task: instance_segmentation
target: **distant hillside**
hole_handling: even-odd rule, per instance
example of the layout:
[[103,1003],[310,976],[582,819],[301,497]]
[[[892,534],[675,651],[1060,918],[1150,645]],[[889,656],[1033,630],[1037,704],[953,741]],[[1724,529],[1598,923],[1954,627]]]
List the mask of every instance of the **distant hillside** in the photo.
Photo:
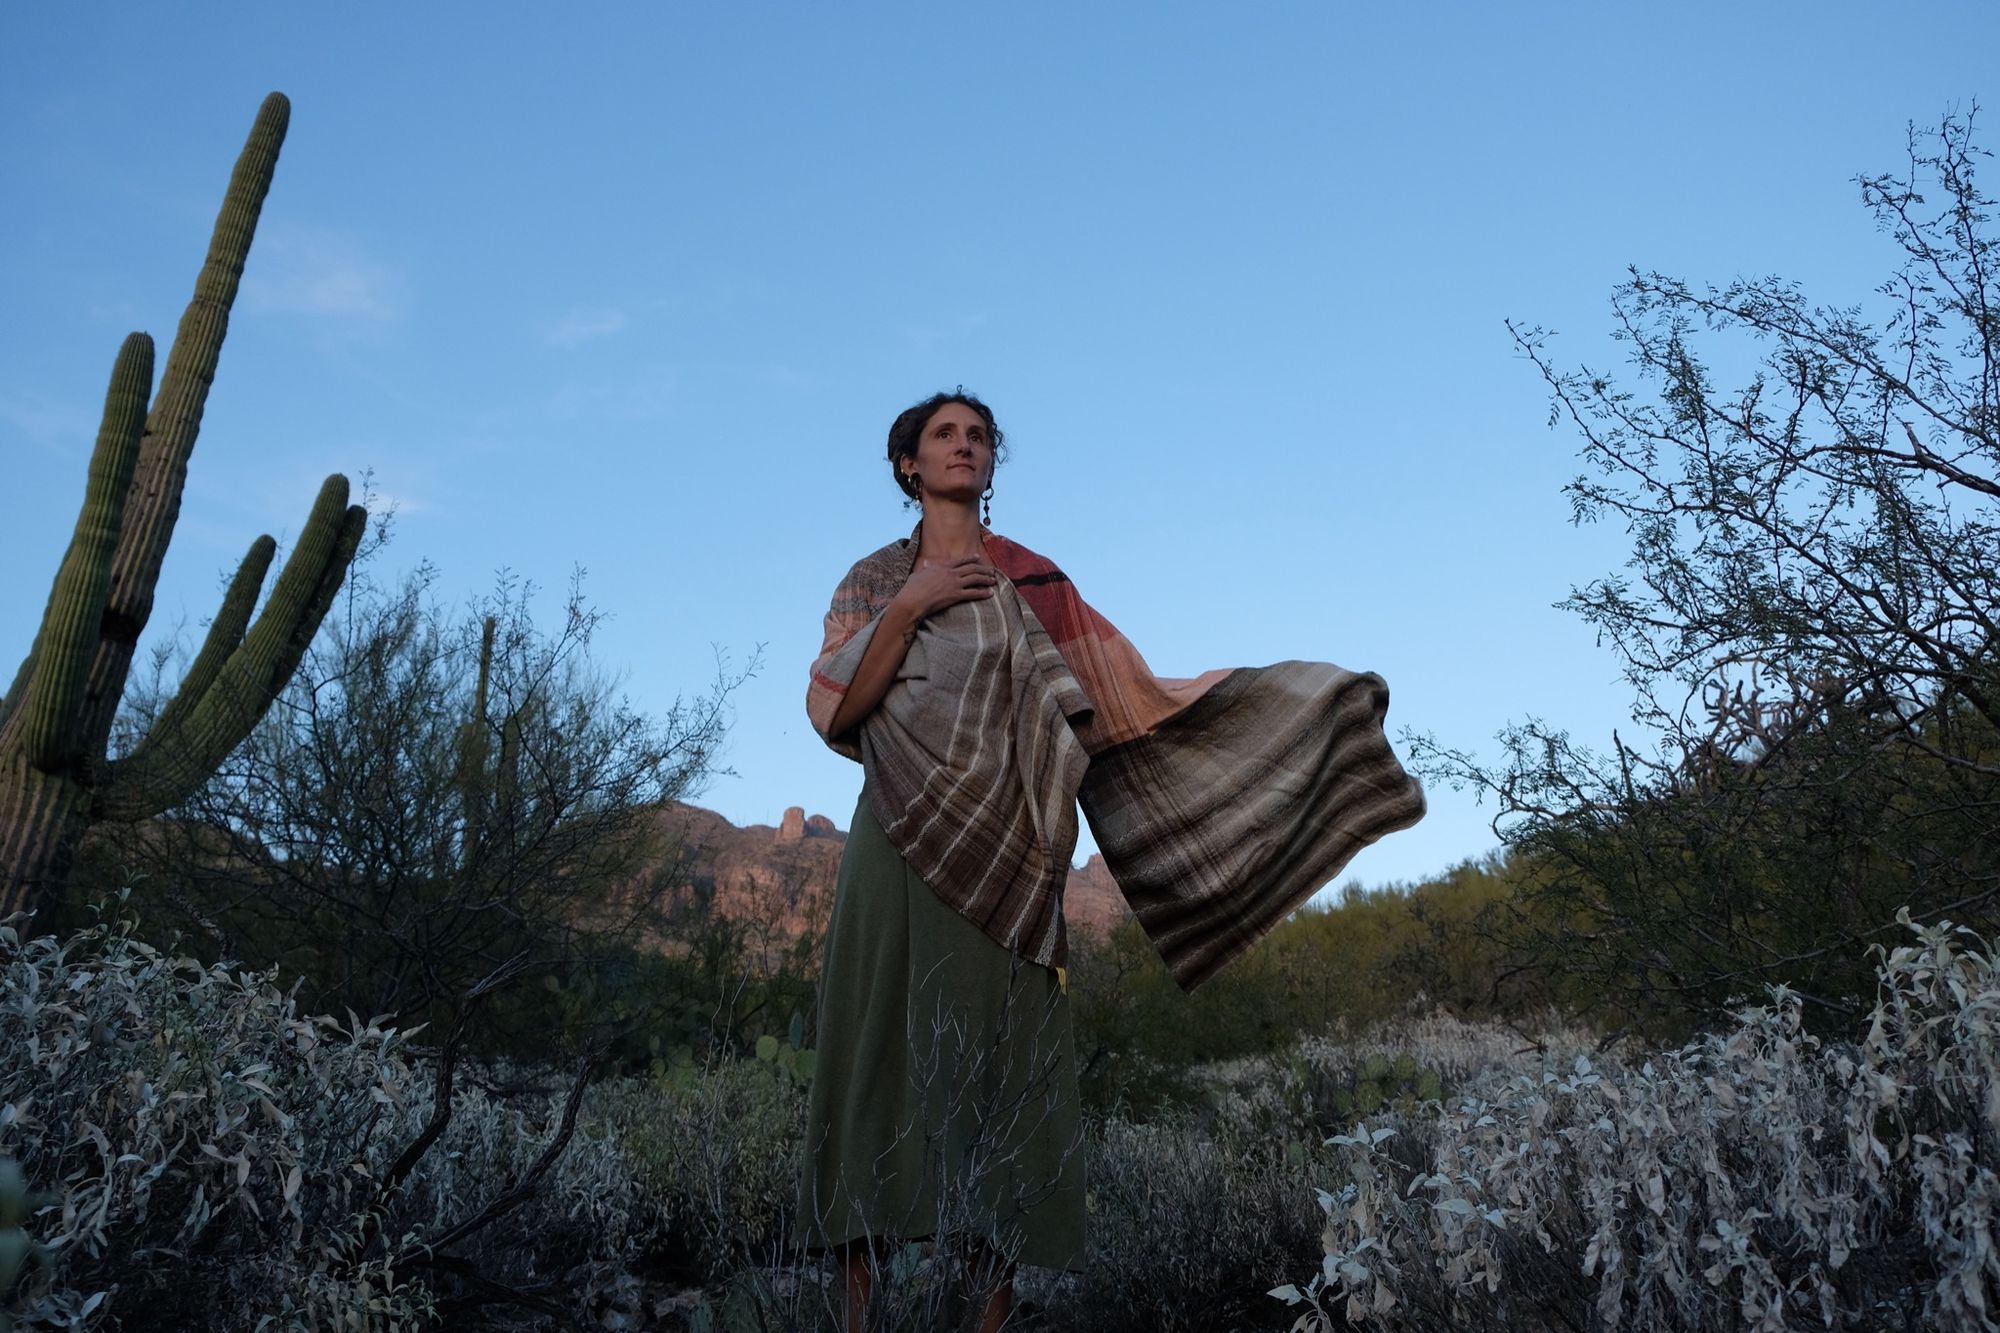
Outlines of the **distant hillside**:
[[[779,827],[757,824],[739,828],[712,810],[675,802],[660,807],[661,830],[678,844],[688,882],[726,916],[769,932],[773,944],[787,942],[806,928],[822,926],[829,909],[847,833],[822,814],[807,816],[801,807],[788,808]],[[1065,892],[1065,917],[1072,932],[1104,935],[1130,912],[1101,858],[1093,855],[1084,867],[1070,871]]]

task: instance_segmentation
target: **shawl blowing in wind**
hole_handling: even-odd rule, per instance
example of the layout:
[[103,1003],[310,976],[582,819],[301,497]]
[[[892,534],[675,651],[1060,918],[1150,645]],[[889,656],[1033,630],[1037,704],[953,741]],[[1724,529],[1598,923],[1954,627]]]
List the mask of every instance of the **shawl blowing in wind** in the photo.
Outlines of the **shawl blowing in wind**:
[[989,532],[983,550],[1002,575],[991,596],[957,603],[923,621],[881,704],[845,737],[826,731],[884,611],[912,572],[918,548],[914,532],[855,563],[835,592],[807,693],[808,717],[832,749],[867,766],[873,812],[907,861],[944,901],[1002,944],[1051,969],[1067,962],[1061,896],[1076,842],[1079,801],[1115,882],[1179,984],[1192,991],[1333,878],[1360,848],[1421,818],[1425,808],[1421,787],[1402,768],[1382,732],[1389,692],[1381,677],[1308,661],[1211,671],[1193,679],[1157,678],[1131,643],[1087,603],[1053,561]]

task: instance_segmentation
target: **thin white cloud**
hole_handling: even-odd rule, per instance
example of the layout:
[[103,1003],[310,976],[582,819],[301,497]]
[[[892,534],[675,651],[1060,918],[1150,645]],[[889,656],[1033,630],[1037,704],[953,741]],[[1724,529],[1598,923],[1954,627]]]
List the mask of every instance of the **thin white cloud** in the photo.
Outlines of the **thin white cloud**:
[[291,223],[271,223],[259,228],[246,271],[243,290],[246,304],[256,309],[337,319],[379,322],[393,319],[398,312],[398,276],[390,267],[371,256],[351,237],[335,229]]
[[24,394],[0,391],[0,435],[21,439],[54,455],[63,456],[77,453],[94,435],[99,420],[89,410],[30,391]]
[[616,334],[628,326],[630,319],[624,311],[615,308],[578,306],[565,313],[546,334],[547,342],[560,346],[571,346]]

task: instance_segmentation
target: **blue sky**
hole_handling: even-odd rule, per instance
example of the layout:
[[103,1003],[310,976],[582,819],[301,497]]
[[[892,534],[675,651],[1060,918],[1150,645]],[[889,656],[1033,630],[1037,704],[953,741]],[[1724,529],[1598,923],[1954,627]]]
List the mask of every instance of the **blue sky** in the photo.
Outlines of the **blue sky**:
[[[149,640],[181,619],[194,633],[256,532],[289,539],[326,472],[370,470],[401,514],[385,572],[429,558],[454,596],[481,592],[503,566],[558,595],[575,565],[611,620],[597,646],[637,702],[657,709],[762,647],[763,669],[737,693],[728,765],[701,798],[736,822],[773,822],[793,803],[848,823],[860,771],[818,745],[801,705],[828,593],[851,561],[911,526],[881,454],[888,421],[912,400],[961,383],[994,404],[1013,450],[996,483],[994,527],[1054,557],[1166,675],[1301,656],[1382,672],[1393,688],[1391,723],[1472,747],[1531,714],[1601,739],[1626,716],[1615,661],[1551,602],[1624,559],[1621,532],[1571,526],[1561,490],[1578,460],[1502,321],[1548,325],[1565,360],[1616,367],[1606,299],[1630,262],[1704,280],[1783,272],[1827,302],[1864,302],[1895,259],[1858,205],[1853,176],[1899,165],[1906,127],[1991,93],[2000,8],[1989,4],[1530,5],[265,5],[12,5],[0,10],[0,182],[0,658],[24,654],[75,513],[110,360],[130,328],[168,338],[188,294],[230,166],[264,92],[288,92],[294,118],[209,404]],[[1491,847],[1490,809],[1438,790],[1427,822],[1364,853],[1348,874],[1368,884],[1414,879]]]

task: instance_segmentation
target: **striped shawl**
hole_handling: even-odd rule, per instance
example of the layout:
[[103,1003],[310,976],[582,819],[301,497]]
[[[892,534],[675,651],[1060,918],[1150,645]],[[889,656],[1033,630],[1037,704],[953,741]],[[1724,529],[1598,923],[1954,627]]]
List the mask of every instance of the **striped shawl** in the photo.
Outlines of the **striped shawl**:
[[832,749],[864,764],[874,811],[891,840],[940,897],[997,941],[1047,967],[1067,962],[1061,895],[1075,845],[1079,801],[1112,875],[1178,983],[1192,991],[1333,878],[1361,847],[1422,818],[1422,789],[1400,766],[1382,731],[1389,695],[1382,678],[1310,661],[1211,671],[1193,679],[1157,678],[1127,639],[1082,599],[1056,564],[1018,544],[987,532],[984,552],[1003,576],[992,597],[955,604],[923,622],[881,704],[849,736],[831,737],[826,730],[882,615],[915,566],[915,533],[856,562],[835,592],[807,693],[808,717]]

